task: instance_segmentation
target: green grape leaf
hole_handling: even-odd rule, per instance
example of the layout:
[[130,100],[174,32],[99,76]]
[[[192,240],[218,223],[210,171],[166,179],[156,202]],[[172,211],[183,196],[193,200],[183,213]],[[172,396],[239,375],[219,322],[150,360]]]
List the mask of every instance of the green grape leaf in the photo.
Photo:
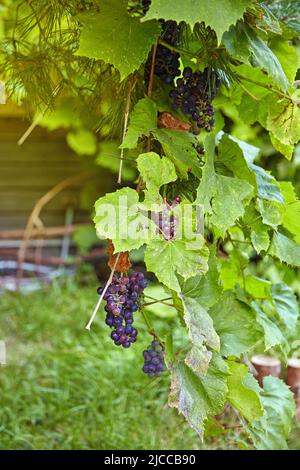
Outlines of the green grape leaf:
[[265,225],[268,225],[274,229],[276,229],[282,222],[285,207],[284,205],[270,200],[258,199],[256,203],[256,207],[262,216],[262,220]]
[[[159,19],[170,20],[174,20],[178,22],[184,21],[192,27],[198,22],[205,22],[206,26],[210,26],[216,33],[220,42],[223,34],[229,27],[242,17],[246,9],[252,2],[248,0],[186,0],[183,2],[180,0],[152,0],[151,5],[148,12],[143,20]],[[219,10],[223,14],[216,14]]]
[[67,135],[67,143],[77,154],[82,155],[94,155],[97,150],[97,140],[95,135],[91,131],[82,128],[75,131],[70,131]]
[[279,345],[284,353],[288,350],[288,345],[286,340],[278,326],[274,318],[269,318],[259,306],[256,302],[252,302],[251,304],[256,314],[257,323],[261,326],[264,332],[264,338],[265,346],[266,350]]
[[268,233],[269,227],[263,224],[259,212],[256,211],[255,206],[251,204],[246,207],[245,214],[243,218],[243,222],[245,225],[247,230],[250,230],[250,238],[253,246],[255,250],[259,253],[264,250],[265,252],[268,248],[270,243],[269,235]]
[[187,354],[184,361],[186,365],[196,373],[199,374],[206,374],[212,357],[212,352],[207,350],[205,346],[201,344],[197,345],[193,344],[190,350]]
[[197,275],[202,275],[206,273],[208,269],[207,261],[209,253],[208,249],[204,244],[204,239],[199,235],[196,241],[190,242],[183,240],[172,240],[168,241],[162,240],[155,240],[148,245],[145,252],[145,261],[148,271],[151,271],[155,274],[159,281],[169,288],[177,292],[182,291],[177,276],[179,275],[186,279]]
[[191,133],[167,129],[159,129],[152,133],[154,136],[160,143],[166,156],[173,162],[179,174],[182,178],[186,178],[188,170],[191,169],[196,177],[201,177],[202,173],[199,159],[194,147],[195,141],[195,136]]
[[246,275],[244,281],[245,279],[245,287],[247,292],[255,298],[266,299],[270,299],[271,301],[271,286],[272,286],[270,282],[264,279],[262,279],[252,275]]
[[227,365],[219,355],[213,354],[207,374],[196,374],[184,363],[179,363],[179,365],[171,371],[171,386],[169,398],[169,405],[178,409],[179,413],[183,414],[190,425],[199,435],[201,439],[203,438],[204,424],[207,417],[221,412],[225,402],[227,391],[226,378],[227,380]]
[[237,178],[244,179],[249,182],[255,189],[257,185],[256,180],[256,175],[250,169],[244,156],[243,151],[239,144],[227,135],[224,133],[218,146],[218,157],[216,162],[220,162],[228,168]]
[[248,257],[245,253],[240,251],[236,249],[234,249],[230,252],[230,256],[221,259],[220,279],[221,279],[224,290],[234,289],[237,284],[242,284],[241,267],[242,266],[249,261]]
[[296,48],[297,47],[292,46],[289,41],[284,40],[279,36],[275,36],[271,41],[270,46],[272,50],[276,56],[278,58],[287,78],[291,84],[295,79],[298,68],[300,68],[300,56]]
[[244,214],[244,205],[249,201],[254,189],[248,182],[237,178],[233,178],[217,174],[214,167],[214,136],[210,135],[205,139],[206,158],[206,162],[203,168],[202,179],[198,189],[197,200],[197,204],[203,204],[205,213],[210,215],[210,222],[219,229],[222,237],[230,226],[234,225],[235,221]]
[[115,248],[115,252],[126,251],[138,248],[151,239],[151,243],[154,242],[153,238],[156,232],[151,220],[147,218],[139,208],[139,197],[137,192],[130,188],[126,187],[112,193],[109,193],[97,200],[95,204],[95,214],[94,221],[97,234],[99,238],[111,239]]
[[247,387],[248,383],[246,379],[250,376],[249,371],[246,365],[228,360],[227,365],[228,365],[230,374],[227,380],[228,391],[227,400],[247,421],[251,423],[255,420],[257,420],[262,417],[264,412],[259,394],[251,387]]
[[260,153],[260,149],[257,147],[237,138],[232,136],[233,135],[229,135],[229,137],[232,141],[236,142],[242,151],[245,159],[248,164],[249,164],[253,163]]
[[288,144],[289,145],[284,144],[280,141],[270,132],[269,134],[271,142],[274,148],[283,155],[289,160],[291,160],[294,152],[294,145]]
[[281,99],[276,101],[275,99],[269,100],[268,107],[267,128],[281,144],[288,145],[292,145],[298,142],[300,138],[300,109],[297,103],[297,95],[294,99]]
[[212,307],[219,299],[222,293],[222,288],[219,277],[219,273],[217,265],[217,260],[214,248],[210,248],[210,253],[208,263],[208,271],[205,275],[193,277],[185,281],[184,280],[180,280],[182,294],[186,297],[193,298],[206,309]]
[[280,0],[275,2],[268,5],[268,9],[281,21],[284,22],[285,26],[296,32],[298,37],[300,30],[299,6],[299,0],[288,1],[284,0]]
[[161,157],[157,154],[153,152],[150,152],[139,155],[137,162],[137,166],[141,176],[146,185],[147,189],[144,191],[145,199],[143,205],[162,204],[163,200],[159,192],[161,186],[177,179],[175,168],[172,162],[166,157]]
[[223,35],[223,42],[229,53],[234,57],[246,63],[254,62],[256,66],[267,72],[275,84],[284,91],[288,91],[289,83],[282,66],[280,62],[268,44],[247,25],[240,21],[235,27],[231,26],[230,30]]
[[128,128],[124,139],[120,147],[121,148],[125,148],[132,149],[137,146],[138,140],[141,136],[149,136],[150,132],[155,130],[157,126],[157,110],[156,103],[147,97],[138,101],[131,113],[130,116]]
[[271,288],[271,295],[276,308],[276,311],[281,320],[292,333],[296,325],[299,314],[299,309],[297,299],[293,291],[289,286],[282,282],[281,283],[273,284]]
[[248,306],[237,299],[232,291],[226,291],[216,305],[209,310],[209,314],[213,320],[214,327],[220,337],[221,345],[221,354],[224,356],[234,356],[238,357],[242,354],[252,349],[261,338],[261,331],[256,322],[255,316]]
[[83,13],[79,15],[79,20],[82,25],[79,44],[77,55],[84,56],[94,59],[100,59],[112,65],[118,69],[122,79],[137,70],[140,66],[147,58],[149,52],[160,32],[160,27],[156,21],[141,23],[138,18],[130,16],[127,11],[127,0],[101,0],[101,7],[99,13]]
[[300,267],[300,246],[298,245],[292,240],[286,236],[276,231],[273,235],[270,247],[268,253],[272,256],[276,257],[282,262],[287,264],[291,266]]
[[220,347],[220,341],[218,336],[214,328],[212,319],[205,309],[194,299],[192,298],[181,296],[184,309],[184,319],[188,329],[190,339],[193,345],[200,346],[198,345],[204,344],[217,351],[219,351]]
[[258,197],[264,200],[268,200],[276,202],[282,204],[284,203],[284,199],[281,193],[279,184],[273,176],[262,168],[254,164],[249,164],[250,169],[254,172],[256,179],[258,190]]
[[292,421],[295,411],[294,397],[288,386],[281,380],[272,376],[264,377],[263,383],[264,388],[261,392],[261,398],[264,410],[264,414],[259,420],[255,421],[248,430],[255,446],[257,450],[284,450],[288,449],[287,439],[291,429]]
[[283,215],[282,224],[293,236],[297,244],[300,244],[300,233],[299,229],[300,223],[300,202],[296,195],[295,190],[291,182],[280,182],[281,191],[284,197],[285,205],[286,209]]

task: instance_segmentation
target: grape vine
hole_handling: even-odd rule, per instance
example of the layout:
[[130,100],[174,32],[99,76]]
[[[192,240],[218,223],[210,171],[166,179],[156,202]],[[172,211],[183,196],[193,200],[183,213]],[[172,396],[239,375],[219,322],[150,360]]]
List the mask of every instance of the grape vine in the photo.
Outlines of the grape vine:
[[[102,240],[108,240],[114,250],[109,259],[110,277],[98,290],[99,297],[87,329],[89,329],[104,300],[105,319],[115,345],[126,349],[136,342],[134,350],[151,343],[144,352],[143,371],[151,378],[159,377],[164,370],[170,374],[171,386],[168,403],[177,409],[202,439],[214,426],[214,418],[230,408],[240,440],[251,448],[286,449],[294,411],[294,398],[284,381],[270,376],[258,384],[250,364],[253,352],[274,354],[284,362],[297,353],[295,343],[299,329],[300,203],[297,193],[300,184],[297,160],[300,139],[299,72],[299,23],[290,2],[269,2],[262,4],[253,0],[217,0],[188,2],[177,0],[103,0],[99,2],[57,2],[19,0],[22,8],[13,4],[10,12],[6,10],[1,48],[0,74],[9,96],[32,107],[32,116],[41,112],[40,124],[51,129],[66,128],[68,145],[79,154],[93,156],[96,164],[117,174],[118,189],[102,196],[96,201],[94,219],[97,235]],[[136,319],[144,321],[146,332],[137,336]],[[130,266],[137,258],[139,267],[130,274]],[[164,387],[163,377],[152,386]]]

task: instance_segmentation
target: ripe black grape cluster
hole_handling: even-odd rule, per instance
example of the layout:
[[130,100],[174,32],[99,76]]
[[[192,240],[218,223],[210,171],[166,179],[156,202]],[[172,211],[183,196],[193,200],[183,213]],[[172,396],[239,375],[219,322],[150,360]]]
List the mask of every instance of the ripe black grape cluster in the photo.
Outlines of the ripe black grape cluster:
[[206,131],[210,131],[214,125],[214,109],[212,103],[215,94],[215,90],[210,90],[208,74],[208,69],[205,69],[204,72],[193,72],[190,67],[186,67],[183,71],[183,77],[177,80],[176,84],[176,88],[170,91],[169,95],[173,102],[172,106],[174,110],[180,109],[185,114],[189,115],[196,124],[199,129],[203,127]]
[[161,212],[152,214],[152,218],[153,222],[157,225],[157,233],[159,233],[163,236],[165,240],[173,240],[176,236],[178,225],[178,221],[174,215],[173,210],[181,201],[181,197],[177,195],[171,203],[165,201],[163,208]]
[[[133,315],[139,308],[144,290],[147,285],[147,281],[142,272],[133,272],[128,276],[114,276],[110,285],[105,293],[104,298],[106,302],[105,310],[107,313],[105,323],[112,328],[111,337],[115,344],[124,348],[128,348],[136,341],[137,331],[133,326]],[[99,295],[103,294],[103,289],[101,286],[98,290]]]
[[[180,75],[180,70],[179,53],[172,51],[166,46],[159,44],[156,51],[154,70],[154,74],[161,78],[166,84],[172,84],[175,78]],[[175,21],[161,21],[162,29],[161,39],[171,46],[176,46],[179,40],[180,34],[180,28]],[[152,52],[148,58],[145,68],[145,79],[148,84],[152,59]]]
[[160,376],[163,371],[165,370],[164,351],[163,347],[158,341],[154,340],[144,352],[143,351],[144,361],[143,372],[147,374],[150,379],[156,376]]

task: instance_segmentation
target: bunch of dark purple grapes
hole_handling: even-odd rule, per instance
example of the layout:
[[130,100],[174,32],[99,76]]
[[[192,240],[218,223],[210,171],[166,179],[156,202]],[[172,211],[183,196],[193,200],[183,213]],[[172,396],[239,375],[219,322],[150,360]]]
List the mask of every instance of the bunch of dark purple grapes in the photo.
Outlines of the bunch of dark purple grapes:
[[154,340],[144,352],[143,351],[144,361],[143,372],[147,374],[150,379],[156,376],[160,376],[163,371],[165,370],[164,351],[163,347],[158,341]]
[[[114,276],[111,284],[104,295],[104,299],[106,302],[105,310],[107,313],[105,323],[113,329],[111,337],[115,344],[116,345],[120,345],[125,348],[129,348],[136,340],[137,335],[137,331],[133,326],[133,315],[139,308],[144,290],[147,285],[147,281],[142,272],[132,272],[129,277],[125,276]],[[102,286],[98,290],[98,294],[101,295],[103,291]]]
[[[154,74],[161,78],[166,84],[171,84],[176,77],[180,75],[180,70],[179,53],[172,51],[166,46],[159,44],[157,48],[154,67]],[[176,46],[179,41],[180,33],[180,27],[178,27],[176,21],[161,21],[162,29],[161,39],[166,43],[172,46]],[[149,56],[145,66],[145,78],[147,84],[149,80],[152,57],[152,52]]]
[[205,69],[204,72],[193,72],[190,67],[186,67],[183,72],[183,77],[177,80],[176,84],[176,88],[170,91],[169,95],[173,101],[172,106],[174,110],[180,109],[185,114],[189,115],[196,124],[199,129],[203,128],[208,131],[210,131],[214,125],[214,109],[212,103],[213,98],[215,97],[216,87],[213,90],[210,85],[211,81],[209,75],[208,69]]
[[165,201],[164,205],[161,212],[156,213],[152,213],[152,218],[153,222],[157,225],[157,233],[159,233],[163,236],[165,240],[172,240],[176,237],[178,222],[174,215],[173,210],[181,201],[181,197],[177,195],[171,203]]

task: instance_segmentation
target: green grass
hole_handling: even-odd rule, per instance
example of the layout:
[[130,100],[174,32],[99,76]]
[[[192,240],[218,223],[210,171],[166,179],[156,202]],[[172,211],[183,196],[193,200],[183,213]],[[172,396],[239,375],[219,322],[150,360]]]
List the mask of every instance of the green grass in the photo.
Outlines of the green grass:
[[68,281],[64,286],[54,285],[45,291],[24,296],[9,294],[0,297],[0,339],[5,339],[7,347],[7,365],[0,368],[1,403],[0,408],[0,449],[200,449],[199,438],[176,412],[167,406],[168,377],[161,378],[151,382],[142,372],[142,351],[151,340],[141,319],[137,320],[139,340],[130,350],[122,350],[113,345],[109,337],[109,330],[103,321],[103,312],[99,312],[97,321],[89,333],[84,329],[96,299],[94,287],[79,287]]
[[[142,373],[142,352],[151,340],[140,315],[136,313],[136,323],[139,331],[138,342],[127,351],[114,346],[109,336],[110,330],[103,322],[104,312],[100,311],[91,331],[87,332],[85,327],[97,298],[94,285],[90,287],[79,286],[69,279],[61,285],[55,284],[41,292],[24,296],[10,293],[0,297],[0,339],[5,340],[7,348],[7,366],[0,366],[0,449],[162,449],[203,449],[198,436],[189,427],[183,418],[167,406],[167,399],[169,384],[168,374],[153,381]],[[204,448],[219,449],[237,448],[238,436],[230,434],[209,439]],[[291,441],[291,448],[300,449],[300,426],[294,428]],[[157,318],[154,326],[161,331],[171,327],[169,323]]]

